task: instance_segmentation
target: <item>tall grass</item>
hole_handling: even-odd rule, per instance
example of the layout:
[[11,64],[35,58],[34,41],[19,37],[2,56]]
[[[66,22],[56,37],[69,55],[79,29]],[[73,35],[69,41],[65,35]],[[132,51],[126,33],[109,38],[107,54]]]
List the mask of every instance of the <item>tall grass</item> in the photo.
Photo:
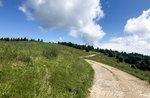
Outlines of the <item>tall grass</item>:
[[45,47],[43,51],[43,56],[47,58],[48,59],[50,59],[54,57],[57,57],[59,53],[57,52],[59,52],[57,48],[58,47]]
[[88,53],[68,47],[55,44],[48,44],[37,42],[0,42],[0,97],[5,98],[83,98],[87,97],[89,93],[88,89],[91,87],[93,78],[93,70],[90,65],[83,60],[79,58],[80,56],[89,55]]

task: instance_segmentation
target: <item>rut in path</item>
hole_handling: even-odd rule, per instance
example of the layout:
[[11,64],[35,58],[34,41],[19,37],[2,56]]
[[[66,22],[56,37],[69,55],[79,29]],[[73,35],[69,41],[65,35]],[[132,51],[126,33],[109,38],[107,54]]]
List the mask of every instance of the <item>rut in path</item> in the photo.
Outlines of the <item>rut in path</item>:
[[94,83],[91,89],[91,93],[89,97],[87,98],[150,98],[150,85],[145,81],[143,81],[118,69],[112,67],[107,65],[90,60],[85,59],[93,68],[95,72],[94,81]]

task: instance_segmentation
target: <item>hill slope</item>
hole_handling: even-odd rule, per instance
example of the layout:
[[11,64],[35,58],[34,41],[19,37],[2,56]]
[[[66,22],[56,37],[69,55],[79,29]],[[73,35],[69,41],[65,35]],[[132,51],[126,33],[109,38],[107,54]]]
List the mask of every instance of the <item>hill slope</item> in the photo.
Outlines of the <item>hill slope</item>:
[[80,97],[85,98],[89,93],[88,89],[91,87],[93,78],[93,74],[94,72],[92,68],[88,63],[78,57],[89,55],[89,54],[83,51],[64,46],[59,45],[55,44],[49,44],[37,42],[10,42],[0,41],[0,97],[1,97],[32,98],[52,97],[59,98]]

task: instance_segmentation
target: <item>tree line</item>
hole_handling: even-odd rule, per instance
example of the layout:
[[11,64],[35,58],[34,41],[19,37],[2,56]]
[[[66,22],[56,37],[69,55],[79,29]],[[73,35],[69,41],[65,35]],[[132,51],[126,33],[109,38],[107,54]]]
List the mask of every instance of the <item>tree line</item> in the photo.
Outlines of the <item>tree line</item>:
[[34,39],[29,39],[25,37],[23,38],[0,38],[0,41],[34,41],[43,42],[43,40],[41,39],[36,40]]
[[102,53],[107,56],[110,57],[115,57],[113,58],[117,59],[118,64],[120,62],[124,62],[130,64],[132,68],[143,70],[147,70],[150,71],[150,56],[148,56],[136,53],[132,53],[120,52],[107,49],[94,48],[93,46],[80,45],[71,43],[72,42],[58,42],[58,44],[64,45],[78,49],[85,50],[86,52],[93,51]]
[[[120,62],[124,62],[130,64],[132,68],[143,70],[147,70],[150,71],[150,56],[142,55],[144,54],[132,53],[120,52],[107,49],[94,48],[93,46],[87,45],[81,45],[75,44],[71,42],[60,42],[56,43],[59,44],[71,47],[82,50],[85,50],[86,52],[93,51],[97,52],[102,53],[107,56],[109,57],[113,57],[113,58],[117,59],[118,64]],[[36,40],[34,39],[29,39],[25,37],[26,38],[0,38],[0,41],[32,41],[43,42],[43,40],[41,39]],[[51,43],[50,41],[49,43]]]
[[89,45],[85,46],[87,45],[80,45],[69,42],[58,42],[58,44],[64,45],[78,49],[85,50],[87,52],[95,50],[94,49],[94,47]]

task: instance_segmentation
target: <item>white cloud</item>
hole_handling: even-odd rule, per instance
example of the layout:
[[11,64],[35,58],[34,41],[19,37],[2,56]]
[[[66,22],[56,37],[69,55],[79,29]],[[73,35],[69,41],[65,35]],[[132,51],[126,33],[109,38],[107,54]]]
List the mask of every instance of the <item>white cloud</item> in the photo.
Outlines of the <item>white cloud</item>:
[[63,37],[59,37],[58,42],[63,42],[64,40],[64,38]]
[[0,0],[0,7],[4,6],[3,5],[2,1]]
[[111,39],[109,43],[102,44],[100,47],[106,49],[106,48],[109,49],[117,50],[121,52],[122,51],[124,51],[130,53],[134,52],[147,55],[150,55],[150,46],[149,42],[142,38],[136,35],[132,35],[134,36],[129,36],[125,37],[115,38]]
[[81,37],[83,41],[87,44],[94,45],[98,44],[98,42],[105,34],[102,29],[100,25],[96,24],[96,20],[97,21],[104,17],[104,14],[102,10],[101,11],[100,0],[28,0],[22,4],[23,5],[19,7],[19,11],[20,10],[27,15],[28,19],[35,20],[37,20],[42,28],[47,29],[53,30],[54,29],[67,30],[71,36],[76,37]]
[[136,18],[133,18],[128,20],[126,25],[125,26],[124,30],[126,34],[130,34],[129,35],[125,37],[113,38],[107,43],[101,45],[100,47],[103,48],[111,49],[115,50],[124,51],[131,53],[131,52],[135,52],[147,55],[150,55],[150,9],[146,11],[143,11],[143,14]]
[[146,38],[150,38],[150,9],[146,11],[143,11],[142,15],[138,16],[140,17],[130,19],[128,20],[126,26],[125,24],[125,28],[124,31],[129,34],[140,34],[138,35],[142,36]]
[[19,9],[20,10],[27,15],[28,20],[34,20],[34,18],[30,12],[28,12],[28,10],[24,7],[20,6]]

